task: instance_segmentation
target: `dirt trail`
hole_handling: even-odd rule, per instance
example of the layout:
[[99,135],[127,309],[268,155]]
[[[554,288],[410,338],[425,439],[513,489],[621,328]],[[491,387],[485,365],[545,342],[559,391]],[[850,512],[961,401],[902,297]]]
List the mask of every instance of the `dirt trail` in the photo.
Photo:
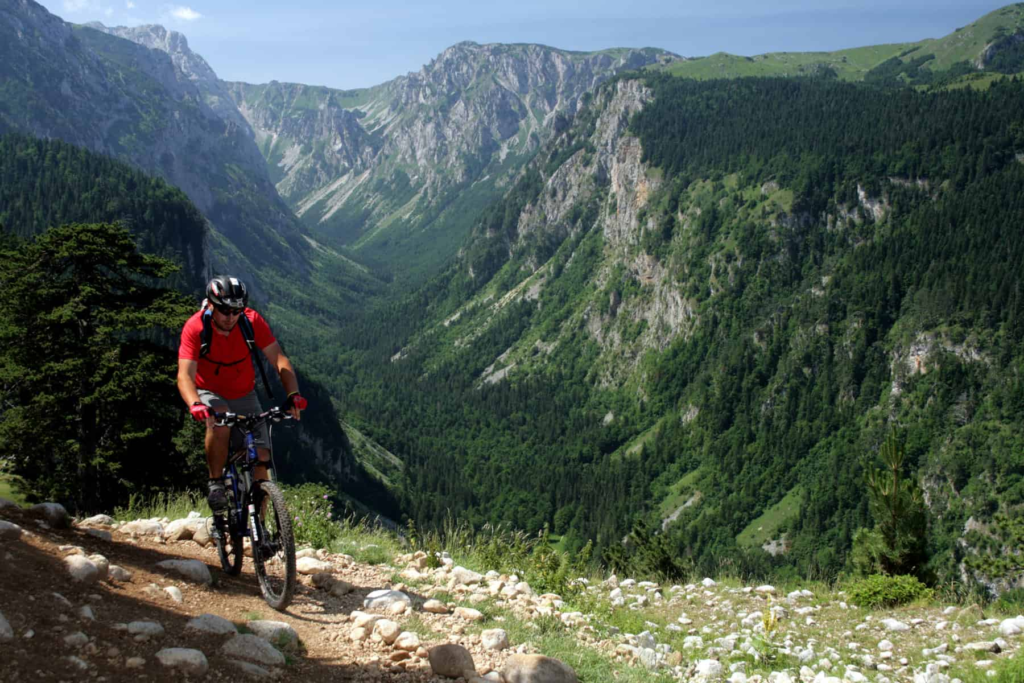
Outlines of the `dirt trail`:
[[[247,679],[247,675],[219,651],[230,635],[197,634],[184,629],[190,619],[204,613],[215,614],[244,627],[246,620],[263,619],[287,622],[299,635],[304,651],[288,656],[286,665],[273,670],[274,679],[289,681],[424,681],[434,679],[426,660],[414,656],[400,663],[391,663],[392,648],[379,642],[351,642],[349,613],[360,609],[368,592],[390,586],[391,568],[355,564],[335,575],[355,586],[354,592],[339,598],[313,588],[308,577],[301,577],[293,603],[284,613],[271,610],[261,598],[251,562],[247,557],[240,577],[223,575],[214,548],[204,549],[191,542],[164,543],[150,537],[135,539],[115,531],[111,542],[78,529],[48,529],[36,513],[14,508],[0,509],[0,518],[20,525],[26,532],[17,540],[0,541],[0,610],[13,628],[14,638],[0,643],[0,681],[54,680],[59,681],[184,680],[184,673],[163,667],[154,655],[164,647],[195,648],[205,653],[210,667],[203,680]],[[131,581],[122,583],[109,579],[88,586],[76,583],[65,568],[63,558],[73,551],[60,546],[80,546],[87,555],[98,553],[132,573]],[[215,585],[208,587],[184,581],[154,567],[158,561],[178,558],[199,560],[209,566]],[[165,634],[142,641],[115,626],[134,621],[154,621],[163,625]],[[419,615],[438,630],[436,641],[420,636],[425,647],[452,640],[432,615]],[[65,641],[66,636],[82,631],[90,641],[78,647]],[[185,599],[179,605],[162,588],[177,585]],[[140,669],[128,669],[127,660],[137,656],[146,660]],[[80,616],[81,607],[89,605],[96,620]],[[402,624],[406,617],[389,617]],[[88,666],[71,660],[72,655]]]

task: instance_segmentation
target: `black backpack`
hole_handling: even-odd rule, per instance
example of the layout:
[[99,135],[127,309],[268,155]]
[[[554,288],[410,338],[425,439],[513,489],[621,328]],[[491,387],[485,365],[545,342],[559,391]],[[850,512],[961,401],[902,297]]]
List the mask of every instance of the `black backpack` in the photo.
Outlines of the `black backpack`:
[[[251,361],[258,368],[268,395],[273,399],[273,393],[270,388],[268,379],[262,364],[258,358],[254,332],[251,322],[243,312],[239,317],[238,327],[249,350]],[[208,308],[202,313],[202,329],[200,335],[200,358],[206,357],[210,351],[212,339],[212,310]],[[215,374],[219,374],[220,367],[230,367],[242,362],[247,359],[244,357],[238,360],[230,362],[221,362],[206,358],[207,361],[216,365]]]

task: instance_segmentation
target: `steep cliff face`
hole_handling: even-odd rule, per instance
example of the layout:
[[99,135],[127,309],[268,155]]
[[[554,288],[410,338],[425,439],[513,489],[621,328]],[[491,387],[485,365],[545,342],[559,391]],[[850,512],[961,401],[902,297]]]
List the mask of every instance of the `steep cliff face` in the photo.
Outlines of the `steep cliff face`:
[[482,45],[464,42],[448,49],[420,71],[370,89],[347,91],[275,82],[267,85],[230,84],[229,89],[243,115],[251,124],[281,194],[304,220],[346,243],[381,255],[425,229],[433,229],[429,239],[448,243],[444,256],[451,254],[468,227],[467,205],[478,207],[493,199],[537,149],[575,114],[585,93],[616,73],[675,57],[657,50],[621,50],[582,54],[533,45]]
[[[480,379],[492,383],[550,364],[552,350],[581,335],[595,343],[598,350],[590,377],[597,387],[614,388],[635,377],[639,362],[647,351],[663,351],[677,336],[690,334],[699,321],[695,303],[672,274],[673,266],[646,252],[641,245],[645,233],[657,229],[647,203],[661,186],[660,175],[643,162],[640,141],[628,132],[629,121],[653,96],[638,79],[623,79],[601,88],[573,126],[530,164],[528,172],[541,173],[542,183],[521,209],[513,230],[507,235],[494,228],[475,235],[459,268],[480,287],[479,294],[444,320],[441,335],[457,348],[468,346],[499,320],[501,312],[511,304],[534,301],[541,310],[546,306],[548,287],[565,288],[565,280],[577,280],[570,301],[546,336],[527,333],[483,372]],[[501,245],[504,265],[494,274],[473,259],[474,246]],[[494,282],[516,282],[499,296]]]
[[[239,116],[223,118],[210,103],[222,110],[231,101],[217,95],[217,79],[206,63],[189,51],[183,37],[154,26],[137,29],[100,29],[69,25],[30,0],[3,0],[0,4],[0,83],[5,93],[0,109],[0,129],[13,129],[41,137],[53,137],[118,158],[180,187],[212,223],[212,264],[215,269],[231,263],[234,271],[251,276],[261,267],[280,263],[304,273],[309,267],[303,229],[277,195],[246,122]],[[112,35],[120,31],[140,44]]]

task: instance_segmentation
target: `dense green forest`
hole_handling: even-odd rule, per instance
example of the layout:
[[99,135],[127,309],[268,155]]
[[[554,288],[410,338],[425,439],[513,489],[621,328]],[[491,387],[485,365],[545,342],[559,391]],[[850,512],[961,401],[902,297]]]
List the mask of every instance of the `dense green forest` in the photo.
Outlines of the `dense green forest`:
[[[653,255],[696,309],[699,325],[661,352],[643,353],[637,379],[603,389],[597,379],[602,349],[571,314],[587,304],[607,312],[609,297],[625,302],[650,296],[626,271],[600,287],[593,278],[607,258],[602,234],[607,188],[598,191],[546,235],[515,235],[519,212],[536,203],[552,173],[569,157],[588,148],[594,113],[581,115],[531,167],[504,200],[486,211],[460,261],[409,299],[351,320],[341,335],[356,347],[311,358],[360,428],[406,460],[402,506],[419,525],[438,524],[450,510],[476,524],[502,522],[534,532],[546,526],[571,550],[593,537],[603,549],[614,547],[637,521],[659,528],[666,501],[700,495],[665,532],[681,565],[712,571],[728,563],[743,572],[781,570],[832,576],[844,570],[854,531],[870,524],[863,476],[892,424],[905,428],[909,471],[926,486],[931,507],[929,538],[935,572],[945,576],[968,551],[955,543],[968,517],[991,521],[1024,505],[1024,301],[1021,290],[1024,253],[1024,86],[1016,80],[999,81],[986,92],[895,90],[818,78],[697,82],[654,75],[644,79],[654,98],[631,124],[662,180],[643,213],[642,252]],[[461,346],[431,329],[488,286],[497,298],[535,271],[538,256],[552,274],[536,302],[520,300],[501,309],[483,332]],[[481,382],[481,372],[518,340],[532,336],[559,341],[552,354],[502,383]],[[745,528],[790,494],[799,510],[772,528],[790,550],[777,558],[737,539]],[[1001,526],[994,522],[980,536],[997,548]],[[730,277],[713,276],[717,263]]]
[[149,176],[123,163],[60,141],[37,139],[17,134],[0,135],[0,224],[8,233],[22,237],[30,237],[62,224],[84,222],[120,222],[131,230],[143,251],[169,258],[182,268],[172,281],[188,291],[201,292],[205,269],[203,243],[206,232],[205,219],[183,192],[160,179]]

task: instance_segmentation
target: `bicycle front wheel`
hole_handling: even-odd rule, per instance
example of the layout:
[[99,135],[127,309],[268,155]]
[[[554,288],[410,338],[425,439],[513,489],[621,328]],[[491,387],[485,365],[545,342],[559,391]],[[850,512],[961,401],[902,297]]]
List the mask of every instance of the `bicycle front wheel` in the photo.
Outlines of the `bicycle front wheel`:
[[257,537],[253,539],[253,561],[263,597],[270,606],[277,610],[283,610],[291,603],[296,583],[296,565],[295,548],[291,520],[281,491],[273,482],[261,481],[254,486],[254,506],[256,513],[251,525],[255,527]]

